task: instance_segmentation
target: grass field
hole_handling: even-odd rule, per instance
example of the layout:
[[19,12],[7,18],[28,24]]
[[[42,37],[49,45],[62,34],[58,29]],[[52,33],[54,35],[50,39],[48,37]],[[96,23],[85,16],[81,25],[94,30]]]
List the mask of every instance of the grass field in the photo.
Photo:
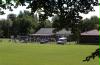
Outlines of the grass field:
[[29,44],[21,43],[16,43],[5,41],[1,42],[0,43],[0,65],[99,65],[99,60],[98,56],[95,60],[91,60],[90,62],[84,62],[82,61],[83,59],[97,48],[99,47],[95,45],[64,45],[48,44],[39,44],[29,43],[31,44],[27,43]]

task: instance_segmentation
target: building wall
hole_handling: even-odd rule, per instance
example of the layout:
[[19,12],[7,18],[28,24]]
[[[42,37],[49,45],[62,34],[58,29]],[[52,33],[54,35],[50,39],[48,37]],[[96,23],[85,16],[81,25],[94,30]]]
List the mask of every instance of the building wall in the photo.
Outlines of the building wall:
[[84,43],[89,44],[99,44],[99,36],[90,36],[82,35],[84,36],[80,36],[80,41],[78,42],[83,43],[86,44]]
[[54,41],[54,39],[53,35],[45,36],[47,35],[34,35],[36,36],[31,36],[31,41],[34,42],[40,42],[42,40]]

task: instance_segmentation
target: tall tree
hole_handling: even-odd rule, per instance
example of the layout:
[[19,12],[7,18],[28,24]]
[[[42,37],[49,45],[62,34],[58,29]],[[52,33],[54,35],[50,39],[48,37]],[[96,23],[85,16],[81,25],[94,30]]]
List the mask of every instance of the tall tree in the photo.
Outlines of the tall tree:
[[[32,13],[33,13],[39,9],[40,9],[46,14],[40,14],[40,20],[45,20],[45,19],[49,17],[47,16],[53,16],[53,14],[56,14],[59,18],[59,22],[56,22],[60,24],[59,25],[57,28],[67,28],[67,29],[73,26],[74,25],[75,25],[80,22],[80,20],[83,18],[78,14],[81,13],[85,13],[86,14],[91,11],[94,11],[93,6],[99,5],[98,4],[98,0],[93,0],[95,1],[91,0],[47,0],[49,1],[45,0],[33,0],[33,1],[30,5],[31,10],[32,8]],[[63,25],[60,25],[61,24]]]
[[1,31],[2,35],[1,33],[2,37],[10,37],[11,31],[10,33],[11,29],[10,31],[12,25],[12,21],[8,20],[0,20],[0,27]]
[[[90,11],[94,11],[94,8],[92,7],[100,5],[99,4],[99,0],[10,0],[6,0],[6,2],[3,2],[3,0],[0,0],[0,7],[4,9],[8,9],[11,10],[12,8],[12,6],[17,7],[19,6],[17,5],[21,5],[24,6],[26,1],[28,4],[29,2],[29,6],[26,8],[31,8],[31,13],[34,14],[37,10],[41,10],[39,11],[45,13],[43,14],[40,13],[39,16],[39,20],[40,20],[42,21],[47,19],[49,15],[50,16],[54,16],[55,13],[59,18],[59,22],[57,22],[62,24],[63,25],[59,25],[57,28],[61,27],[60,28],[60,29],[63,28],[67,28],[65,29],[71,28],[69,29],[73,30],[72,26],[76,26],[80,21],[82,18],[79,14],[80,13],[88,14]],[[16,3],[14,5],[12,2],[13,1]]]
[[12,25],[13,30],[13,34],[18,35],[26,35],[31,33],[35,31],[37,24],[37,23],[33,17],[29,15],[31,14],[27,11],[23,11],[25,12],[21,12],[21,14],[19,14],[15,20],[14,22],[13,20],[13,27]]
[[99,28],[98,24],[99,26],[99,18],[97,16],[93,16],[89,19],[87,18],[83,20],[82,19],[81,26],[81,32],[88,31],[94,29],[98,29]]

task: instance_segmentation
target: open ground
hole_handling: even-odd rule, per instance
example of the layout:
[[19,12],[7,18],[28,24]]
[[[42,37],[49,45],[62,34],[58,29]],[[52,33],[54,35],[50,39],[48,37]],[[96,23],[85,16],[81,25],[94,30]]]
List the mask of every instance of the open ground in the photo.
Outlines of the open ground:
[[54,43],[50,44],[46,44],[32,43],[18,43],[10,42],[7,40],[2,40],[0,43],[0,65],[99,65],[99,59],[97,56],[96,59],[92,60],[91,58],[91,61],[87,62],[83,62],[82,60],[84,60],[86,56],[87,56],[91,54],[91,52],[94,52],[96,48],[100,47],[97,45],[72,45],[74,44],[69,45],[65,44],[67,45],[62,45],[52,44]]

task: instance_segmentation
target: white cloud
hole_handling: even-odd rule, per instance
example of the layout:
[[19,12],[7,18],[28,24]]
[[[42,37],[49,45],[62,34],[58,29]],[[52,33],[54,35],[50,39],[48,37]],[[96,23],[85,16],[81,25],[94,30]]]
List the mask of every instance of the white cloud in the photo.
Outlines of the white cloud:
[[17,15],[21,12],[20,11],[24,12],[22,11],[26,10],[31,11],[29,9],[25,9],[27,8],[25,7],[29,5],[26,3],[26,6],[19,6],[19,7],[15,9],[13,7],[13,11],[5,10],[3,11],[7,14],[3,15],[0,15],[0,19],[6,19],[8,14],[12,14],[12,13]]
[[91,16],[95,16],[99,17],[99,6],[95,6],[94,9],[96,11],[90,12],[87,14],[80,14],[83,18],[83,19],[87,18],[91,18]]

